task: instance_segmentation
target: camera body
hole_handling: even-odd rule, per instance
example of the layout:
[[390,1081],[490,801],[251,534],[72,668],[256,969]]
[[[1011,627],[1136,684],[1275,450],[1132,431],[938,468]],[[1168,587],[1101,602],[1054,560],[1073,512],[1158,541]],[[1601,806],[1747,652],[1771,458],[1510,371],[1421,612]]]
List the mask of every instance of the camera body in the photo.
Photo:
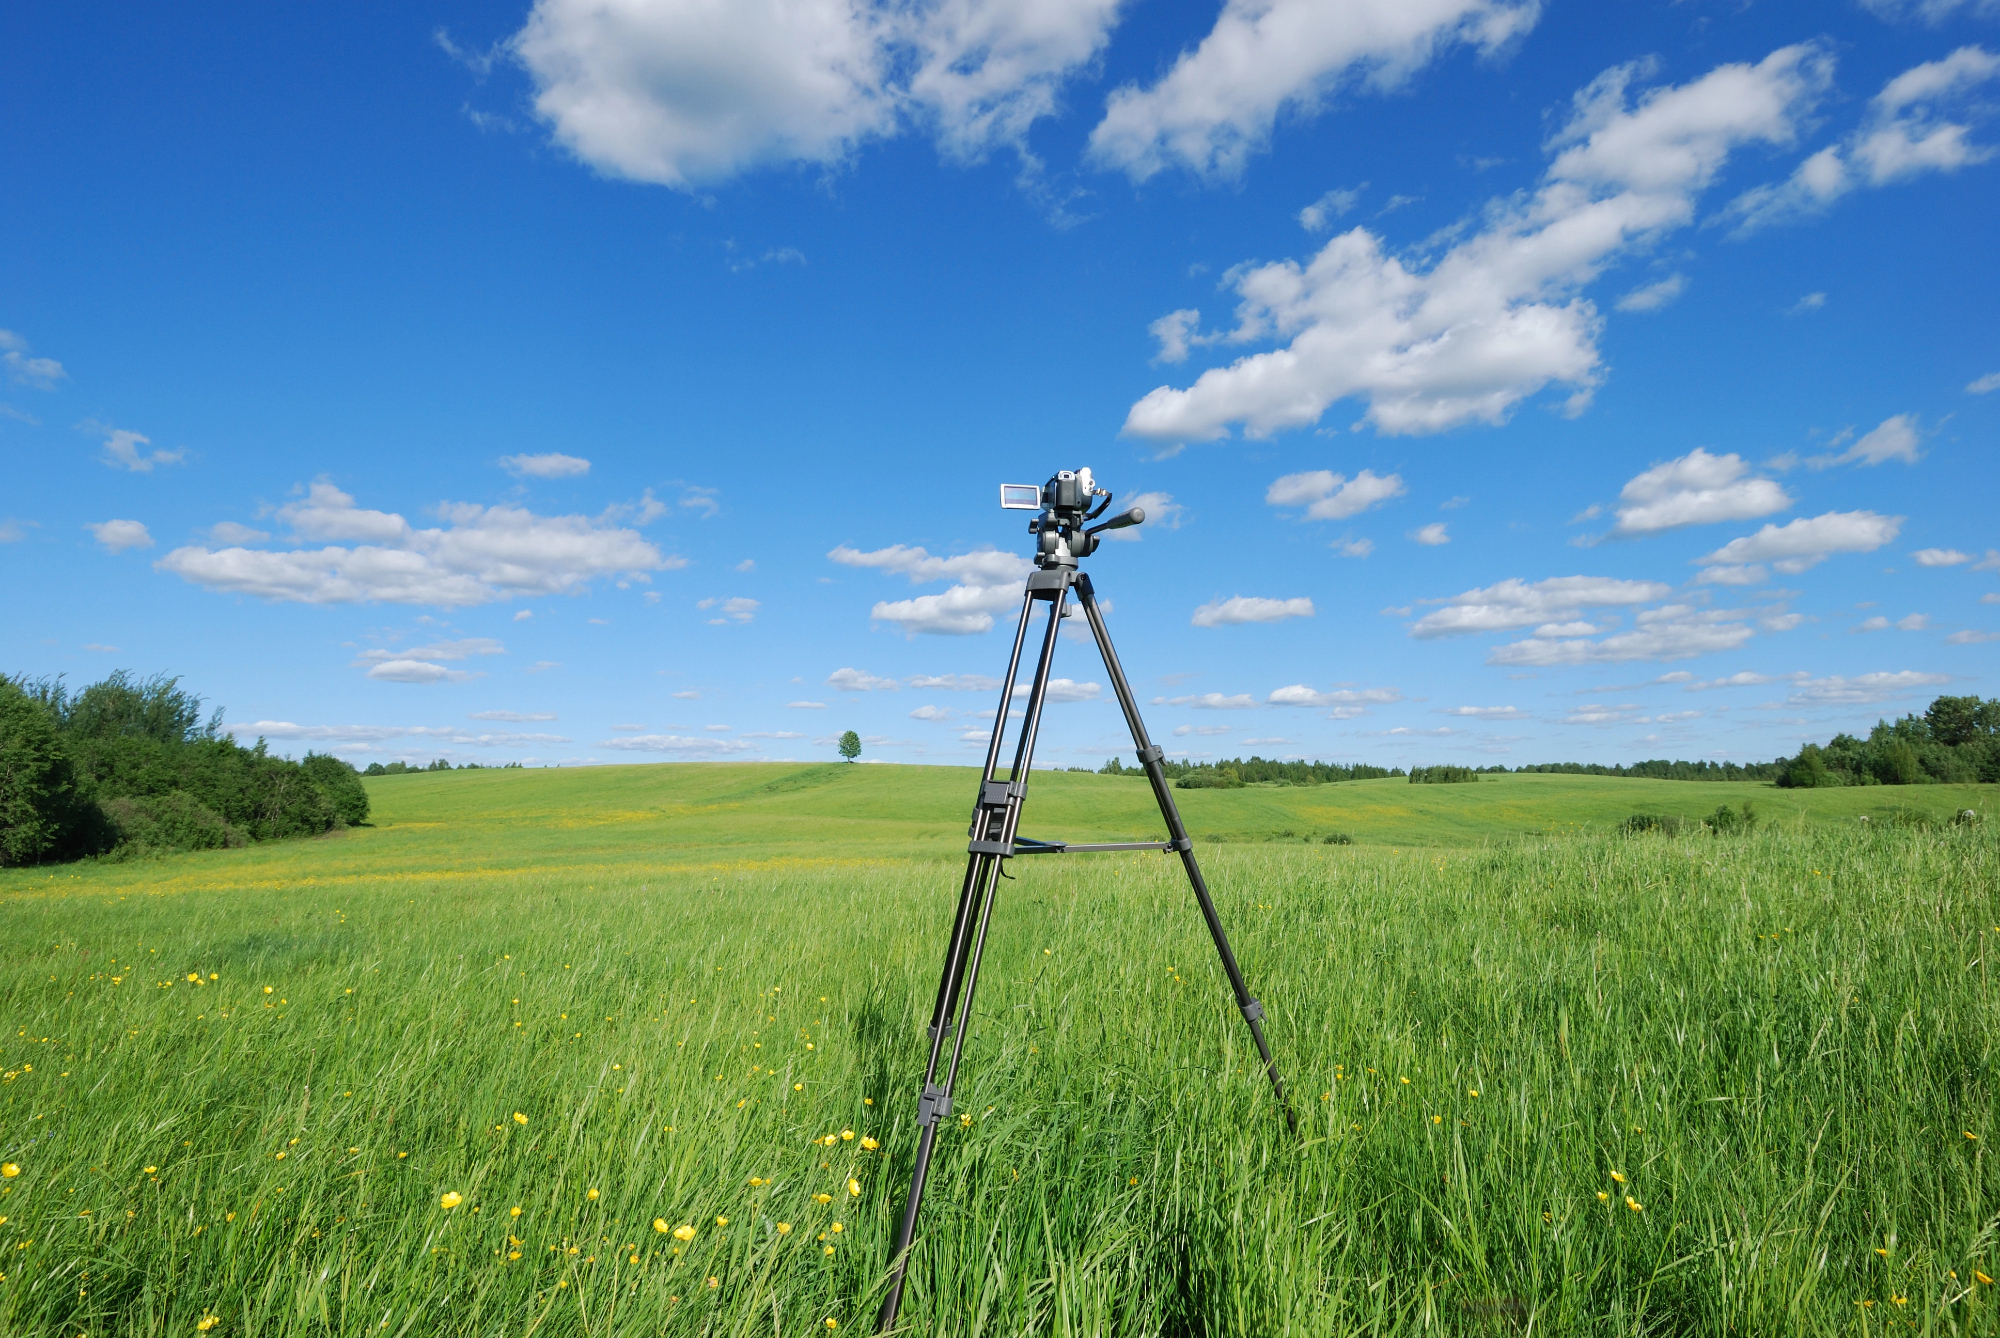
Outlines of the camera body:
[[1108,507],[1113,493],[1097,486],[1091,470],[1087,467],[1073,471],[1059,471],[1037,490],[1033,485],[1001,484],[1001,506],[1006,509],[1040,510],[1028,529],[1037,539],[1036,565],[1041,568],[1075,568],[1077,560],[1095,551],[1101,532],[1143,523],[1144,511],[1136,507],[1102,524],[1090,526]]

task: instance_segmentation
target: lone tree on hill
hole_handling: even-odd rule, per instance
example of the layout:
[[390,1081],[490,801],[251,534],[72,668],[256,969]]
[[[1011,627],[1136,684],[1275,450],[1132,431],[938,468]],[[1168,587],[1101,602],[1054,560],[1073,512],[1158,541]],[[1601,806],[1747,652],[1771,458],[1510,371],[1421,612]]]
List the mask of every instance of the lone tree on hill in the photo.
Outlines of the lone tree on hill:
[[851,763],[860,755],[862,748],[862,743],[858,734],[850,729],[842,734],[838,743],[838,750],[843,759]]

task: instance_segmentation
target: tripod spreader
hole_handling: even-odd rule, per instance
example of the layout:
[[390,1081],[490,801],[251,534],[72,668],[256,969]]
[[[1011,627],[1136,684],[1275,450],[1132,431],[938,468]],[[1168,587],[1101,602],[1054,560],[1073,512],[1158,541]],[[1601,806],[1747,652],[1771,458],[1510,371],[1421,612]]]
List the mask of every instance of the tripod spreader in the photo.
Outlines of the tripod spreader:
[[[1155,850],[1179,857],[1290,1131],[1297,1136],[1297,1123],[1263,1030],[1264,1006],[1251,995],[1225,933],[1164,772],[1164,750],[1150,741],[1104,622],[1089,576],[1076,570],[1068,550],[1029,575],[969,832],[965,873],[928,1033],[931,1046],[917,1113],[919,1139],[908,1195],[896,1238],[889,1291],[878,1316],[878,1332],[893,1330],[899,1311],[916,1225],[941,1123],[949,1115],[1003,860],[1017,856]],[[1017,833],[1059,630],[1073,590],[1084,612],[1168,832],[1167,840],[1148,842],[1078,843],[1033,840]],[[1039,599],[1050,604],[1034,676],[1006,781],[997,778],[1012,696],[1034,606]],[[1088,533],[1141,523],[1144,512],[1134,508]]]

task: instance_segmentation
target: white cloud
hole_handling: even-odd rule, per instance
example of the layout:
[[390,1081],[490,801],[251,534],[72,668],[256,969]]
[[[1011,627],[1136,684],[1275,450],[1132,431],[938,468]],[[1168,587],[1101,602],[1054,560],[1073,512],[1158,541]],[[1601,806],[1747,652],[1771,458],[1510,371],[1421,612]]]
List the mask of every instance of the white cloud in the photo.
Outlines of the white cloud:
[[951,558],[934,557],[920,547],[897,546],[864,552],[842,544],[827,555],[836,563],[904,575],[915,584],[950,578],[956,583],[943,592],[906,600],[877,602],[871,610],[871,619],[895,623],[910,635],[921,633],[963,635],[983,633],[993,626],[993,614],[1019,604],[1026,576],[1034,570],[1031,560],[991,548]]
[[1423,639],[1470,633],[1509,630],[1541,624],[1573,621],[1583,609],[1629,606],[1663,599],[1672,594],[1672,587],[1656,582],[1581,576],[1569,576],[1528,583],[1513,577],[1487,588],[1477,588],[1438,602],[1445,606],[1425,615],[1412,626],[1411,636]]
[[1148,332],[1161,346],[1153,361],[1157,363],[1178,363],[1186,360],[1191,343],[1202,346],[1216,342],[1215,336],[1202,336],[1197,333],[1200,315],[1199,309],[1176,309],[1148,324]]
[[1917,19],[1935,27],[1963,10],[1971,17],[1993,17],[2000,14],[2000,0],[1860,0],[1863,7],[1886,21]]
[[1351,481],[1340,474],[1325,470],[1307,471],[1283,476],[1273,482],[1267,490],[1265,502],[1276,507],[1305,506],[1307,520],[1338,520],[1348,518],[1407,492],[1400,475],[1378,476],[1364,468]]
[[153,547],[154,541],[143,523],[133,520],[114,519],[104,522],[88,523],[84,526],[104,548],[113,553],[117,553],[134,548]]
[[1840,144],[1828,146],[1804,160],[1785,183],[1758,187],[1735,198],[1721,216],[1738,220],[1735,236],[1817,214],[1848,193],[1862,186],[1879,187],[1929,172],[1951,172],[1992,157],[1993,149],[1969,142],[1970,126],[1942,119],[1937,107],[1957,100],[2000,71],[2000,58],[1976,46],[1965,46],[1939,60],[1918,65],[1891,79],[1871,102],[1860,127]]
[[[1315,708],[1362,706],[1368,704],[1391,704],[1404,700],[1401,690],[1393,688],[1367,689],[1337,689],[1323,692],[1302,684],[1293,684],[1273,690],[1265,699],[1268,705]],[[1353,710],[1350,715],[1364,714],[1362,710]]]
[[682,754],[705,753],[739,753],[756,751],[756,745],[742,741],[710,737],[689,737],[676,735],[650,734],[614,738],[601,741],[595,746],[617,750]]
[[1945,567],[1968,563],[1973,560],[1972,555],[1953,549],[1929,548],[1913,552],[1911,556],[1922,567]]
[[825,682],[837,691],[852,692],[881,691],[900,691],[901,684],[895,679],[877,676],[851,667],[845,667],[834,671]]
[[1789,316],[1803,315],[1820,310],[1826,305],[1827,295],[1823,292],[1812,292],[1802,296],[1785,314]]
[[1865,511],[1825,513],[1816,517],[1799,519],[1782,526],[1767,524],[1754,535],[1738,538],[1711,553],[1693,560],[1696,564],[1729,566],[1769,561],[1780,573],[1797,574],[1817,564],[1833,553],[1871,552],[1895,540],[1904,519]]
[[954,718],[955,713],[948,708],[928,704],[919,707],[909,712],[910,718],[926,721],[946,721]]
[[469,713],[467,718],[474,720],[522,723],[555,721],[559,716],[554,712],[538,712],[526,713],[507,711],[484,711]]
[[1663,280],[1631,290],[1618,300],[1615,305],[1617,310],[1628,312],[1649,312],[1659,310],[1676,300],[1686,288],[1687,280],[1683,274],[1676,273]]
[[1696,577],[1697,584],[1717,584],[1737,586],[1756,584],[1765,581],[1769,574],[1766,568],[1757,564],[1707,566]]
[[808,737],[804,733],[793,731],[757,731],[744,733],[741,737],[745,739],[762,739],[793,740]]
[[394,658],[375,662],[365,676],[378,681],[418,684],[427,684],[447,681],[464,682],[483,675],[470,671],[450,669],[436,663],[408,658]]
[[[1134,496],[1118,507],[1121,512],[1136,506],[1144,511],[1145,519],[1142,525],[1104,533],[1101,537],[1107,540],[1138,541],[1143,537],[1142,531],[1150,529],[1178,529],[1182,523],[1186,509],[1167,492],[1149,491]],[[1100,606],[1105,606],[1107,601],[1100,601]]]
[[1471,421],[1499,422],[1523,399],[1554,383],[1573,387],[1570,410],[1580,412],[1600,375],[1600,314],[1578,291],[1622,255],[1692,222],[1695,202],[1736,148],[1750,143],[1785,144],[1828,83],[1832,59],[1816,45],[1781,48],[1756,66],[1730,63],[1684,86],[1652,90],[1628,109],[1627,91],[1642,72],[1634,65],[1610,70],[1577,95],[1570,121],[1548,143],[1555,156],[1538,190],[1489,204],[1480,230],[1453,246],[1426,271],[1388,253],[1382,238],[1361,227],[1335,237],[1305,265],[1290,261],[1242,267],[1232,274],[1240,302],[1228,343],[1288,340],[1285,346],[1206,371],[1186,390],[1161,385],[1130,407],[1124,432],[1160,440],[1209,440],[1238,427],[1251,438],[1314,424],[1334,402],[1353,395],[1368,401],[1364,419],[1384,433],[1431,433]]
[[1445,48],[1464,43],[1487,53],[1533,25],[1540,9],[1537,0],[1353,0],[1333,5],[1314,0],[1228,0],[1209,35],[1147,90],[1129,84],[1111,93],[1104,118],[1089,137],[1092,160],[1143,180],[1173,165],[1207,176],[1235,176],[1251,153],[1262,147],[1280,113],[1311,114],[1342,87],[1365,82],[1380,91],[1397,87]]
[[2000,550],[1988,549],[1982,559],[1969,568],[1974,571],[2000,571]]
[[1927,614],[1911,614],[1893,622],[1884,616],[1872,616],[1849,630],[1854,633],[1861,633],[1887,630],[1891,628],[1907,631],[1920,631],[1928,629],[1930,620]]
[[1270,623],[1294,617],[1311,617],[1315,615],[1312,600],[1304,597],[1285,599],[1240,596],[1214,601],[1198,607],[1191,620],[1192,625],[1199,627],[1213,627],[1250,623]]
[[1966,392],[1974,394],[1984,395],[2000,388],[2000,372],[1994,372],[1980,376],[1966,386]]
[[917,675],[907,679],[910,687],[921,690],[971,691],[988,692],[996,690],[1002,685],[999,678],[976,674],[946,674],[933,676]]
[[693,690],[683,690],[672,693],[671,696],[677,700],[700,700],[702,695],[699,691]]
[[458,661],[475,656],[505,654],[505,648],[501,642],[492,638],[475,637],[434,643],[426,646],[393,650],[373,649],[360,653],[355,663],[373,663],[395,658],[409,658]]
[[1419,544],[1429,546],[1447,545],[1450,541],[1447,524],[1443,522],[1434,522],[1407,533],[1406,537]]
[[1219,736],[1233,732],[1234,727],[1223,725],[1198,726],[1194,725],[1178,725],[1173,730],[1173,734],[1178,737],[1193,735],[1202,736]]
[[719,615],[708,620],[711,625],[741,624],[751,622],[760,606],[760,601],[745,597],[709,598],[697,602],[696,607],[702,610],[716,609]]
[[1864,435],[1842,454],[1811,457],[1805,462],[1812,468],[1819,469],[1846,463],[1877,465],[1893,459],[1914,465],[1920,458],[1919,448],[1921,440],[1919,425],[1916,415],[1894,415]]
[[0,329],[0,367],[4,367],[10,379],[19,384],[39,389],[52,390],[58,382],[67,378],[67,373],[59,362],[52,359],[28,356],[29,344],[20,336],[10,331]]
[[1373,540],[1366,538],[1356,540],[1343,539],[1334,541],[1330,546],[1339,555],[1344,557],[1365,558],[1371,555],[1374,549]]
[[[1102,692],[1102,686],[1093,682],[1080,683],[1068,678],[1051,678],[1047,686],[1046,699],[1051,704],[1071,703],[1098,700]],[[1032,683],[1022,682],[1015,684],[1009,699],[1026,697],[1031,691]],[[992,713],[988,711],[981,713],[989,719]]]
[[1685,456],[1654,466],[1631,479],[1621,491],[1614,536],[1636,536],[1688,525],[1750,519],[1788,508],[1794,501],[1779,484],[1766,478],[1746,477],[1750,469],[1737,454],[1713,455],[1698,447]]
[[1786,705],[1868,705],[1907,695],[1925,688],[1946,684],[1951,680],[1948,675],[1905,670],[1898,672],[1878,672],[1859,675],[1851,678],[1838,676],[1800,681],[1787,699]]
[[142,434],[86,419],[79,429],[104,438],[104,464],[132,472],[150,472],[158,465],[181,463],[187,452],[159,450],[148,453],[138,448],[151,445],[151,440]]
[[908,121],[929,127],[946,156],[969,161],[1005,144],[1022,150],[1032,122],[1056,111],[1062,81],[1098,54],[1116,20],[1116,0],[1013,4],[984,0],[934,0],[905,6],[857,0],[797,0],[784,4],[713,5],[694,0],[539,0],[511,48],[535,83],[535,107],[561,144],[600,172],[687,189],[761,165],[791,162],[837,165],[865,140],[894,134]]
[[211,541],[228,545],[240,545],[266,541],[272,536],[267,532],[230,521],[224,521],[209,527],[208,534]]
[[226,725],[226,729],[235,734],[259,736],[271,739],[342,745],[375,751],[367,746],[403,738],[412,738],[459,747],[513,747],[528,743],[566,744],[572,741],[568,737],[553,734],[502,732],[473,733],[456,727],[347,725],[301,725],[286,721],[261,720],[256,722]]
[[1313,203],[1301,209],[1297,217],[1300,226],[1308,232],[1319,232],[1331,226],[1332,221],[1351,211],[1368,185],[1364,182],[1360,187],[1329,190]]
[[21,524],[13,520],[9,519],[0,522],[0,543],[10,543],[23,542],[27,536],[26,531]]
[[538,674],[556,668],[562,667],[562,662],[539,660],[524,671],[530,674]]
[[1735,619],[1742,615],[1720,613],[1694,614],[1683,605],[1642,614],[1636,629],[1597,639],[1540,637],[1499,647],[1489,654],[1487,662],[1494,665],[1539,667],[1630,662],[1640,660],[1671,661],[1737,648],[1755,634],[1750,627]]
[[591,463],[588,459],[555,452],[538,454],[519,454],[500,457],[498,462],[500,466],[518,477],[559,478],[583,475],[589,471]]
[[541,516],[514,506],[447,503],[436,508],[444,526],[417,530],[399,514],[356,508],[351,497],[330,483],[315,483],[305,498],[280,508],[276,515],[306,541],[359,540],[359,546],[271,552],[234,546],[216,550],[194,545],[173,550],[155,564],[157,568],[217,591],[309,604],[379,602],[459,607],[529,595],[577,592],[598,577],[619,574],[641,580],[648,571],[684,567],[685,559],[666,556],[635,531],[577,516]]
[[1475,719],[1504,721],[1530,719],[1530,714],[1509,705],[1498,707],[1483,707],[1463,706],[1451,708],[1440,708],[1439,713]]
[[817,710],[826,709],[826,704],[809,701],[794,701],[786,704],[788,709],[800,709]]
[[1259,704],[1248,694],[1227,695],[1217,692],[1210,692],[1205,694],[1180,696],[1164,700],[1162,704],[1198,709],[1224,710],[1253,709]]
[[1944,638],[1947,645],[1962,645],[1981,644],[2000,639],[2000,633],[1966,629],[1955,632]]
[[1782,681],[1801,681],[1809,676],[1803,673],[1775,676],[1763,675],[1748,671],[1742,671],[1732,675],[1707,681],[1692,681],[1685,683],[1684,691],[1695,692],[1736,687],[1759,686]]

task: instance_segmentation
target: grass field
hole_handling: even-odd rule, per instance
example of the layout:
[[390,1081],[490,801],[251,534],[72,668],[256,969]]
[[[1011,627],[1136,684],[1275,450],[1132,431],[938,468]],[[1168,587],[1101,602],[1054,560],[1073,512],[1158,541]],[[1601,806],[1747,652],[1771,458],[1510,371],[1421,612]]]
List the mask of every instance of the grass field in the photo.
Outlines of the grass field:
[[[1155,854],[1016,861],[1003,891],[953,1129],[943,1143],[904,1316],[913,1333],[1996,1333],[2000,1191],[1985,1175],[2000,1016],[1986,958],[2000,931],[1998,828],[1893,821],[1992,805],[1993,787],[1785,792],[1754,786],[1513,775],[1481,784],[1178,792],[1294,1091],[1306,1138],[1286,1137],[1176,867]],[[920,1038],[956,887],[971,774],[951,769],[740,765],[410,775],[370,783],[377,824],[332,839],[142,862],[0,873],[0,1331],[9,1334],[785,1334],[869,1327],[910,1155]],[[1143,784],[1038,772],[1024,830],[1036,836],[1150,836]],[[1749,837],[1622,838],[1609,829],[1634,810],[1693,816],[1752,797],[1764,821]]]

